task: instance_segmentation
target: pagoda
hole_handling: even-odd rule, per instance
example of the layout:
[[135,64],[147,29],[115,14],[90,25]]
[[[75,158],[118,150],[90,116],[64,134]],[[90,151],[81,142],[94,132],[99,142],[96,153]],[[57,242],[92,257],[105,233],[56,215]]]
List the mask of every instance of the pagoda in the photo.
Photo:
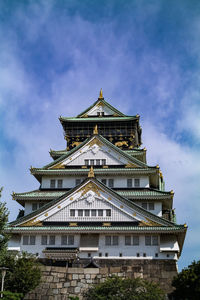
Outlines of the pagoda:
[[162,173],[159,166],[148,166],[146,159],[146,149],[141,147],[141,135],[142,131],[139,122],[139,115],[127,116],[105,101],[101,90],[96,102],[76,117],[59,117],[67,144],[66,149],[56,151],[51,149],[52,162],[40,168],[30,168],[31,173],[39,183],[39,189],[22,193],[13,193],[13,199],[24,207],[16,220],[10,223],[8,229],[12,234],[9,244],[9,251],[26,251],[34,254],[47,263],[53,264],[62,263],[66,265],[86,265],[93,260],[99,266],[124,260],[153,261],[177,261],[181,254],[186,232],[188,226],[177,224],[173,204],[174,191],[166,191]]

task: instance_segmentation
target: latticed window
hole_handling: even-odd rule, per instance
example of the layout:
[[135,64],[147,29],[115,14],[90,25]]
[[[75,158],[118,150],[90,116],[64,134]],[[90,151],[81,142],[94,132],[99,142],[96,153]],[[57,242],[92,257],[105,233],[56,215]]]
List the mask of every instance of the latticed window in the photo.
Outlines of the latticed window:
[[115,187],[114,186],[114,179],[108,179],[108,186],[111,188]]
[[135,235],[137,236],[133,236],[133,245],[135,246],[139,245],[139,236]]
[[113,243],[111,243],[115,246],[118,245],[118,236],[113,236]]
[[98,216],[103,216],[103,211],[104,210],[100,209],[98,211]]
[[94,216],[92,217],[96,216],[96,210],[92,209],[91,212],[91,216]]
[[32,203],[32,211],[38,210],[37,209],[37,203]]
[[28,245],[29,243],[29,236],[23,236],[23,245]]
[[82,218],[83,214],[83,210],[81,209],[79,210],[78,211],[78,216],[81,216]]
[[143,208],[147,210],[147,203],[142,203],[142,208]]
[[81,179],[76,179],[75,184],[76,186],[80,184],[81,183]]
[[63,245],[67,245],[67,235],[62,235],[61,238],[61,244]]
[[35,245],[35,241],[36,237],[34,236],[30,236],[30,245]]
[[125,236],[125,245],[131,245],[131,236]]
[[41,245],[47,245],[47,235],[42,235],[41,238]]
[[86,209],[85,212],[85,216],[87,216],[85,217],[90,216],[90,210]]
[[74,236],[73,235],[69,235],[68,238],[68,245],[74,245]]
[[49,245],[55,245],[55,236],[54,235],[50,235],[49,238]]
[[75,217],[75,209],[71,209],[70,211],[70,215],[71,217]]
[[105,244],[106,246],[110,246],[111,244],[111,236],[105,236]]
[[151,236],[145,236],[145,244],[146,246],[150,246],[151,244]]
[[134,186],[136,187],[140,187],[140,179],[139,178],[135,178],[134,181]]
[[106,212],[106,216],[109,217],[111,216],[111,209],[107,209]]
[[62,188],[63,186],[63,180],[61,179],[58,180],[58,185],[57,186],[58,188]]
[[158,245],[158,236],[152,236],[152,245]]
[[56,180],[55,179],[51,179],[50,182],[50,188],[55,188]]
[[128,179],[127,180],[127,186],[128,188],[132,188],[132,179],[130,178]]
[[154,203],[149,203],[149,210],[154,210]]
[[102,159],[102,165],[106,165],[106,159]]
[[102,179],[101,182],[106,185],[107,181],[106,179]]

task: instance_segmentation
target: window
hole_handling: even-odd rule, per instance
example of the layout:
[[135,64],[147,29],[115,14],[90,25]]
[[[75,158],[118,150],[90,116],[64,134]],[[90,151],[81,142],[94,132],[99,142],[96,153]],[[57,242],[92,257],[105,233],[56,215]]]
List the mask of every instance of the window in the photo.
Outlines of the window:
[[105,113],[103,112],[101,112],[101,114],[103,117]]
[[81,179],[77,179],[76,178],[75,183],[76,186],[80,184],[81,183]]
[[133,245],[135,246],[139,245],[139,236],[133,236]]
[[55,183],[56,183],[55,179],[51,179],[53,180],[50,180],[50,188],[55,188]]
[[113,244],[114,246],[118,245],[118,236],[113,236]]
[[83,210],[79,209],[81,210],[78,210],[78,216],[81,216],[82,218],[83,214]]
[[49,238],[49,245],[55,245],[55,236],[54,235],[50,235]]
[[106,246],[110,246],[111,244],[111,236],[105,236],[105,244]]
[[111,188],[115,187],[114,186],[114,180],[113,179],[109,179],[108,182],[108,186]]
[[67,236],[66,235],[62,235],[61,238],[61,244],[63,245],[67,245]]
[[89,165],[89,160],[85,160],[85,165],[89,166],[87,165]]
[[105,253],[105,257],[108,257],[108,253]]
[[90,210],[85,210],[85,216],[90,216]]
[[30,236],[30,245],[35,245],[35,236]]
[[99,253],[99,257],[102,257],[102,253]]
[[37,203],[32,203],[32,211],[38,210],[37,209]]
[[94,164],[94,160],[92,160],[94,159],[90,160],[90,165],[93,166]]
[[100,116],[100,112],[97,112],[97,116]]
[[154,210],[154,203],[149,203],[149,210]]
[[138,178],[134,179],[134,186],[136,187],[140,187],[140,179],[136,179]]
[[102,165],[106,165],[106,159],[102,159]]
[[106,179],[102,179],[101,182],[106,185],[107,181]]
[[59,179],[57,185],[58,188],[62,188],[63,184],[63,180],[61,179]]
[[69,235],[68,238],[68,245],[74,245],[74,236],[73,235]]
[[47,245],[47,235],[42,235],[41,238],[41,245]]
[[104,210],[100,209],[98,211],[98,216],[103,216],[103,211]]
[[96,161],[96,165],[100,165],[100,159],[97,159]]
[[96,210],[92,209],[91,212],[91,216],[94,216],[92,217],[96,216]]
[[142,203],[142,208],[143,208],[147,210],[147,203]]
[[119,253],[119,257],[122,257],[123,256],[122,253]]
[[143,253],[143,257],[146,257],[146,253]]
[[137,253],[137,257],[140,257],[140,253]]
[[158,253],[155,253],[155,257],[158,257]]
[[132,188],[132,179],[127,179],[127,186],[128,188]]
[[131,245],[131,236],[125,236],[125,245]]
[[158,245],[158,236],[152,236],[152,245]]
[[43,207],[45,203],[39,203],[39,208]]
[[111,209],[106,209],[106,216],[109,217],[111,216]]
[[70,215],[71,217],[75,217],[75,209],[71,209],[70,211]]
[[151,244],[151,236],[145,236],[145,244],[146,246],[150,246]]
[[29,236],[23,236],[23,245],[28,245],[29,240]]
[[91,253],[88,253],[88,257],[91,257]]

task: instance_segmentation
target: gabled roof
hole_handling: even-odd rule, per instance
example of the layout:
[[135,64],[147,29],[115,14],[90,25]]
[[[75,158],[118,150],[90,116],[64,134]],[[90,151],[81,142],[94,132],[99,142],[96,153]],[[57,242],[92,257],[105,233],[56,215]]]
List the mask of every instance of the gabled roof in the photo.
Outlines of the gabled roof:
[[69,117],[64,117],[60,116],[59,119],[62,122],[81,122],[98,122],[115,121],[129,121],[138,119],[140,118],[136,116],[132,116],[116,117],[87,117],[83,118]]
[[89,183],[93,183],[99,190],[102,190],[112,196],[118,199],[118,200],[134,210],[134,211],[140,215],[141,215],[151,222],[154,222],[158,227],[160,223],[160,226],[169,226],[173,227],[174,226],[179,226],[172,222],[168,221],[157,216],[152,213],[147,211],[141,207],[126,198],[121,196],[116,192],[112,190],[99,181],[95,178],[87,178],[79,185],[67,192],[63,195],[51,201],[36,211],[33,212],[29,214],[10,223],[11,226],[17,226],[22,225],[27,222],[34,219],[47,211],[52,207],[56,205],[67,197],[69,197],[80,190],[81,188],[85,186]]
[[125,152],[116,146],[114,145],[102,136],[97,134],[94,134],[93,136],[87,139],[82,143],[76,147],[61,156],[54,161],[49,164],[44,166],[42,169],[47,169],[51,168],[59,163],[60,163],[71,155],[75,153],[88,143],[90,143],[93,139],[97,139],[98,140],[102,143],[109,147],[119,154],[121,156],[125,158],[132,163],[136,165],[140,168],[148,168],[148,165]]

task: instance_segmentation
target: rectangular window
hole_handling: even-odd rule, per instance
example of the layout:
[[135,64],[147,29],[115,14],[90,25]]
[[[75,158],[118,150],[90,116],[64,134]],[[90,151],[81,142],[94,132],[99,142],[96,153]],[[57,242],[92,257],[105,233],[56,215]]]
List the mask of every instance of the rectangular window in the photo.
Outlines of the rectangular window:
[[55,236],[54,235],[50,235],[49,238],[49,245],[55,245]]
[[137,236],[133,236],[133,245],[135,246],[139,245],[139,236],[135,235]]
[[81,179],[76,179],[75,182],[75,186],[79,185],[81,183]]
[[94,160],[92,158],[90,161],[90,165],[93,166],[94,164]]
[[89,164],[89,160],[87,158],[85,161],[85,165],[88,166]]
[[86,217],[90,216],[90,210],[86,209],[88,210],[85,210],[85,215]]
[[47,235],[42,235],[41,238],[41,245],[47,245]]
[[38,210],[37,209],[37,203],[32,203],[32,211]]
[[132,179],[127,179],[127,186],[128,188],[132,188]]
[[108,253],[105,253],[105,257],[108,257]]
[[149,203],[149,210],[154,210],[154,203]]
[[100,159],[97,159],[96,161],[96,165],[100,165]]
[[111,236],[105,236],[105,244],[106,246],[110,246],[111,244]]
[[103,216],[103,211],[104,210],[100,209],[98,211],[98,216]]
[[67,245],[67,235],[62,235],[61,238],[61,244],[63,245]]
[[102,179],[101,182],[106,185],[107,180],[106,179]]
[[158,236],[152,236],[152,245],[155,245],[153,246],[158,245]]
[[33,236],[30,236],[30,245],[35,245],[35,238],[37,237]]
[[108,186],[111,188],[115,187],[114,186],[114,180],[113,179],[109,179],[108,182]]
[[145,236],[145,244],[146,246],[150,246],[151,244],[151,236]]
[[58,188],[62,188],[63,186],[63,180],[61,179],[59,179],[57,185]]
[[99,253],[99,257],[102,257],[102,253]]
[[50,188],[55,188],[55,183],[56,183],[55,179],[51,179],[50,182]]
[[119,257],[122,257],[123,256],[122,253],[119,253]]
[[114,246],[118,245],[118,236],[113,236],[113,244]]
[[91,257],[91,253],[88,253],[88,257]]
[[74,236],[73,235],[69,235],[68,238],[68,245],[74,245]]
[[125,236],[125,245],[131,245],[131,236]]
[[143,257],[146,257],[146,253],[143,253]]
[[106,165],[106,159],[102,159],[102,165]]
[[142,203],[142,208],[143,208],[147,210],[147,203]]
[[97,116],[100,116],[100,112],[97,112]]
[[135,180],[134,178],[134,186],[136,187],[140,187],[140,179],[136,178]]
[[70,211],[70,215],[71,217],[75,217],[75,209],[71,209]]
[[106,209],[106,216],[109,217],[111,216],[111,209]]
[[140,257],[140,253],[137,253],[137,257]]
[[83,216],[83,210],[81,209],[79,210],[78,211],[78,216],[81,217]]
[[23,236],[23,245],[28,245],[29,240],[29,236]]
[[91,215],[92,217],[96,217],[96,210],[92,209],[91,211]]

